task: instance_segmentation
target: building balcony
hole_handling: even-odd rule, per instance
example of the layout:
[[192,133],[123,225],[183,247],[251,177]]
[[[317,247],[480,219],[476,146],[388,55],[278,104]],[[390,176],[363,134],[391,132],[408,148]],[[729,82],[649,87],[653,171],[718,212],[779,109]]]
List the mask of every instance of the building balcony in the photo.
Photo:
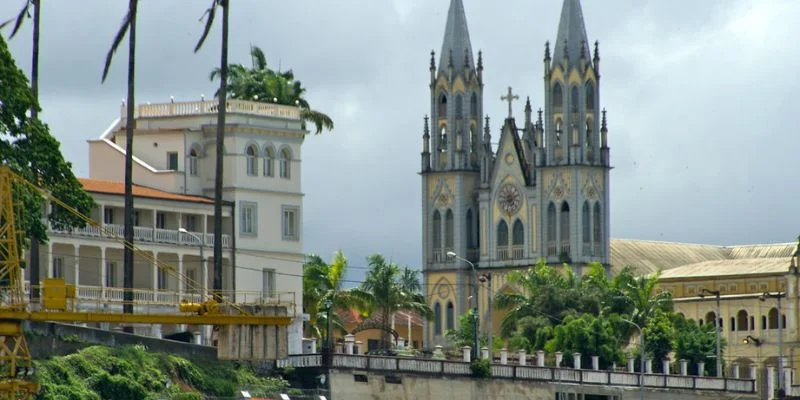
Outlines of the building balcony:
[[[178,230],[134,226],[134,240],[138,242],[148,242],[156,244],[171,244],[176,245],[199,246],[202,244],[207,247],[212,247],[214,244],[214,234],[197,232],[183,233]],[[60,230],[51,230],[53,234],[69,236],[96,237],[94,238],[112,239],[124,237],[124,228],[122,225],[110,224],[106,224],[102,226],[86,226],[82,228],[75,228]],[[222,238],[222,248],[231,248],[231,236],[223,233]],[[202,242],[196,238],[204,239]]]
[[[190,101],[188,102],[175,102],[155,104],[141,104],[136,107],[136,118],[170,117],[175,116],[186,116],[217,115],[217,101]],[[227,112],[239,114],[269,117],[274,117],[298,120],[300,119],[298,107],[242,100],[229,99],[227,102]],[[120,113],[122,120],[126,118],[126,108],[123,106]]]

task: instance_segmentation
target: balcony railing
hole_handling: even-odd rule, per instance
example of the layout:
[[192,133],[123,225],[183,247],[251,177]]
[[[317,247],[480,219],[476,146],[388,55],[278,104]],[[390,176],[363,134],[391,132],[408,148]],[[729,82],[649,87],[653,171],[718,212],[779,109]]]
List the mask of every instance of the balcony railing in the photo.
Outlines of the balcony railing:
[[548,241],[547,244],[547,256],[550,257],[554,257],[558,255],[556,242],[554,241]]
[[524,246],[522,245],[512,245],[511,248],[511,255],[514,260],[519,260],[524,258]]
[[[201,242],[195,236],[204,239],[206,248],[214,246],[214,233],[209,233],[191,232],[191,234],[182,233],[177,230],[173,230],[135,226],[134,229],[134,240],[141,242],[187,245],[192,246],[200,246]],[[124,237],[124,228],[122,225],[106,224],[102,228],[95,226],[88,226],[81,228],[74,228],[62,230],[53,230],[53,233],[64,235],[72,235],[107,238]],[[231,248],[231,240],[230,235],[222,234],[222,244],[223,248]]]
[[[136,113],[136,117],[154,117],[187,116],[217,114],[217,101],[208,101],[176,102],[154,104],[142,104],[137,106]],[[235,100],[229,99],[227,102],[227,111],[231,113],[271,117],[275,117],[299,120],[299,108],[290,106],[241,100]],[[121,107],[121,118],[125,118],[125,107]]]

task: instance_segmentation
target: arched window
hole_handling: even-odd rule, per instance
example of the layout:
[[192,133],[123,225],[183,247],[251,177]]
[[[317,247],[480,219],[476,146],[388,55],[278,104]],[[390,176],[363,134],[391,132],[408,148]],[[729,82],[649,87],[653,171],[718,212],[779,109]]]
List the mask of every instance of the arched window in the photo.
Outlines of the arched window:
[[601,208],[599,202],[595,202],[594,206],[593,215],[593,241],[596,247],[599,247],[602,242],[602,233],[603,231],[601,221],[602,221],[601,216]]
[[570,101],[571,112],[576,113],[578,112],[579,108],[579,91],[577,87],[578,86],[573,86],[571,90],[571,94]]
[[522,223],[518,218],[514,223],[512,233],[512,244],[515,246],[520,246],[524,244],[524,228]]
[[586,95],[585,102],[586,110],[589,111],[593,111],[594,109],[594,88],[592,83],[591,82],[587,82],[585,86],[585,97]]
[[454,250],[454,218],[452,210],[448,209],[446,213],[445,222],[445,248],[448,250]]
[[192,176],[197,176],[198,174],[198,155],[196,150],[195,149],[191,149],[189,155],[189,175]]
[[582,224],[582,240],[585,245],[591,243],[591,217],[589,204],[586,200],[583,205],[582,212],[582,218],[581,216]]
[[440,118],[444,118],[447,117],[447,97],[444,93],[440,96],[438,112]]
[[442,315],[441,304],[437,301],[434,306],[434,335],[442,335]]
[[556,208],[553,202],[548,205],[547,214],[547,240],[552,242],[556,241],[556,231],[557,233],[556,225],[557,219],[556,212]]
[[280,157],[279,161],[280,165],[280,177],[288,179],[290,178],[290,168],[291,156],[288,149],[283,149],[280,153]]
[[747,311],[745,310],[741,310],[737,312],[736,321],[736,330],[740,331],[744,331],[749,330],[749,326],[748,324],[749,320]]
[[442,124],[440,131],[440,141],[439,150],[442,151],[446,151],[447,145],[447,130],[446,125]]
[[442,245],[441,238],[441,215],[439,211],[435,209],[433,216],[432,233],[433,249],[441,249]]
[[502,219],[497,226],[497,246],[508,246],[508,242],[509,236],[508,227],[507,223]]
[[274,151],[272,147],[267,147],[265,150],[264,166],[263,175],[269,177],[274,177],[274,163],[275,155]]
[[736,329],[736,318],[734,317],[730,317],[730,322],[729,327],[730,331],[735,331]]
[[468,248],[475,248],[475,237],[472,209],[468,209],[466,216],[466,222],[467,242]]
[[452,330],[456,328],[454,326],[455,324],[454,306],[452,302],[448,301],[446,309],[446,329],[448,330]]
[[768,315],[769,329],[777,329],[778,327],[778,312],[777,308],[773,308],[769,310]]
[[556,145],[559,146],[561,145],[561,142],[563,130],[561,118],[555,121],[555,133]]
[[253,176],[257,175],[257,150],[255,145],[249,145],[246,150],[246,171],[248,176]]
[[714,320],[716,316],[716,314],[712,311],[711,311],[706,314],[705,319],[706,324],[714,324]]
[[473,118],[477,118],[479,117],[478,112],[478,107],[477,94],[473,92],[471,96],[470,103],[470,114]]
[[456,96],[455,113],[455,117],[458,118],[462,118],[463,116],[463,105],[462,96],[463,95],[459,94]]
[[560,83],[556,83],[553,87],[552,94],[552,104],[555,111],[561,111],[563,107],[563,95],[562,88]]
[[560,224],[560,238],[561,246],[560,253],[570,253],[569,249],[570,237],[570,208],[568,203],[564,201],[561,206],[559,218]]

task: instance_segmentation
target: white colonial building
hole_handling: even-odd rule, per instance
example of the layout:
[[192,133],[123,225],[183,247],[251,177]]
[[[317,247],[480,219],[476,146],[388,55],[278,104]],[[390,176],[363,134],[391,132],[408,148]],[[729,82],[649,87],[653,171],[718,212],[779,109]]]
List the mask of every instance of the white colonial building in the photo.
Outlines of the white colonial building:
[[[302,333],[302,265],[303,261],[301,167],[301,146],[307,133],[295,107],[236,100],[229,100],[225,131],[223,233],[223,287],[238,302],[252,302],[265,298],[293,304],[292,311],[296,317],[289,333],[290,353],[299,353]],[[138,105],[134,145],[135,244],[141,251],[135,256],[134,279],[137,300],[149,307],[175,307],[181,299],[213,286],[213,202],[215,167],[216,103],[211,101]],[[85,307],[122,299],[122,245],[119,240],[123,234],[125,132],[125,106],[120,116],[99,138],[89,140],[89,178],[80,180],[98,204],[91,216],[103,228],[89,227],[70,231],[50,231],[50,241],[40,247],[40,278],[61,277],[77,287],[78,303]],[[157,335],[185,331],[187,327],[165,327],[148,330]],[[189,331],[199,332],[198,327],[188,327]],[[162,267],[168,264],[174,271]]]

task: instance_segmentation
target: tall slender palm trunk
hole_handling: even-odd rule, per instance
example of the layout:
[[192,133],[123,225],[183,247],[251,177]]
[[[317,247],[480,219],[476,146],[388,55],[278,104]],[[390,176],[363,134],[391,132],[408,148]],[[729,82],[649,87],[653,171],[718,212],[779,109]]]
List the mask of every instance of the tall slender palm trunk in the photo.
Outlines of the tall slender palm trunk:
[[222,279],[222,220],[223,174],[224,136],[227,100],[228,47],[229,0],[221,0],[220,4],[223,11],[220,74],[220,86],[218,99],[219,103],[216,140],[216,163],[214,209],[214,234],[213,255],[214,259],[213,272],[213,287],[214,297],[217,301],[221,301]]
[[[135,104],[134,92],[135,74],[135,54],[136,22],[137,0],[129,0],[129,7],[130,18],[129,27],[129,44],[128,67],[127,98],[126,129],[125,185],[124,211],[124,236],[126,243],[123,256],[123,269],[124,302],[123,313],[133,313],[133,290],[134,272],[133,268],[134,260],[133,246],[134,238],[134,210],[132,186],[133,137],[136,123],[134,114]],[[126,332],[133,332],[132,327],[124,327]]]
[[[33,18],[32,68],[31,77],[31,87],[34,98],[38,101],[39,51],[40,5],[40,0],[33,0],[34,11]],[[36,304],[39,298],[40,272],[40,254],[39,241],[34,235],[30,235],[30,282],[31,288],[30,293],[31,303]],[[30,111],[32,119],[38,119],[38,109],[35,104]],[[37,171],[37,165],[32,165],[34,171]]]

